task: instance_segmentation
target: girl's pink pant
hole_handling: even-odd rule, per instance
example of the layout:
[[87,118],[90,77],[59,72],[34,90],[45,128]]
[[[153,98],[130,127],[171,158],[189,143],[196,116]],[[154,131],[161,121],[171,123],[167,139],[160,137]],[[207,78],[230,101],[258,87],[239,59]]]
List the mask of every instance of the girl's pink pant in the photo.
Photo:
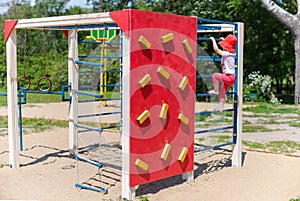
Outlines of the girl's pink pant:
[[221,86],[219,91],[220,97],[220,102],[224,102],[226,101],[225,96],[225,94],[230,87],[234,84],[235,80],[235,76],[234,74],[230,74],[214,73],[212,76],[212,81],[214,85],[218,85],[220,81],[221,82]]

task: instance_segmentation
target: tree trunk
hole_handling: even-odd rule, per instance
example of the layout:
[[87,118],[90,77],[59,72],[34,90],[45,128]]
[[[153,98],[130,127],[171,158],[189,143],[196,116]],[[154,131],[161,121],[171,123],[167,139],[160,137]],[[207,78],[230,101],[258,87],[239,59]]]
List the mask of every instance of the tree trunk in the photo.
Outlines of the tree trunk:
[[276,93],[278,94],[282,93],[282,80],[278,79],[276,79]]
[[300,0],[297,0],[297,5],[298,11],[296,15],[294,15],[285,10],[275,3],[274,1],[270,0],[260,0],[260,1],[270,13],[290,30],[294,37],[295,60],[295,87],[294,100],[295,104],[299,104],[300,102],[300,27]]
[[294,44],[295,48],[295,80],[295,100],[295,104],[299,104],[300,102],[300,33],[296,35],[295,36],[295,40]]

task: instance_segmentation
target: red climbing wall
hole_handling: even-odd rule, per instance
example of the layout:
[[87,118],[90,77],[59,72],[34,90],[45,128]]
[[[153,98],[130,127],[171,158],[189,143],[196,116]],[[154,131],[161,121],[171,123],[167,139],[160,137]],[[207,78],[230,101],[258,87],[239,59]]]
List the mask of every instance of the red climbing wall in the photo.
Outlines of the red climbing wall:
[[168,177],[187,172],[193,171],[194,157],[194,114],[196,79],[196,55],[197,19],[193,17],[180,16],[176,15],[135,10],[124,10],[110,13],[112,17],[130,39],[130,124],[129,128],[130,146],[129,152],[130,158],[129,162],[130,186],[135,186]]

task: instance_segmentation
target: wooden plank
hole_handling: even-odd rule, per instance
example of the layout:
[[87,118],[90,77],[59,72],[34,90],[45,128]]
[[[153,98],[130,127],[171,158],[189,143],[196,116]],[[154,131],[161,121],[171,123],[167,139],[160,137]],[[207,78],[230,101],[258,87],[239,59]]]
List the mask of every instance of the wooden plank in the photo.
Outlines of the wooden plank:
[[121,139],[122,147],[122,199],[133,200],[135,197],[135,187],[130,187],[130,153],[130,120],[129,116],[130,112],[130,78],[131,80],[130,73],[130,38],[124,35],[123,42],[123,72],[122,87],[123,91],[122,104],[123,118]]
[[78,95],[76,92],[78,89],[79,70],[77,64],[74,62],[79,59],[78,58],[78,47],[77,49],[78,43],[78,39],[77,30],[75,29],[76,30],[68,31],[68,53],[69,51],[68,60],[68,81],[71,85],[71,90],[69,96],[69,97],[73,97],[72,98],[70,105],[69,114],[69,153],[73,155],[77,154],[78,146],[78,140],[77,136],[78,132],[78,128],[74,125],[78,123]]
[[17,168],[20,166],[19,157],[19,149],[18,126],[18,109],[17,86],[17,43],[16,30],[13,30],[7,41],[6,45],[7,63],[7,93],[8,115],[8,126],[9,148],[9,166],[12,168]]
[[28,28],[39,28],[55,26],[70,26],[81,25],[96,24],[111,23],[115,23],[110,16],[109,12],[105,12],[107,13],[101,13],[85,14],[77,15],[63,16],[53,17],[41,18],[23,19],[19,20],[15,28],[17,29]]

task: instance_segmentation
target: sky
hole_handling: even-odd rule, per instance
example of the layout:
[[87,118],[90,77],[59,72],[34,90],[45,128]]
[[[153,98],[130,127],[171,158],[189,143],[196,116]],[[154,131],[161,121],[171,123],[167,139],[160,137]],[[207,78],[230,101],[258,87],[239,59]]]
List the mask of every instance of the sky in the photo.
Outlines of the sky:
[[[86,7],[86,1],[84,0],[71,0],[68,4],[68,6],[75,6]],[[0,13],[1,14],[7,11],[8,7],[6,6],[1,5],[2,4],[7,2],[11,2],[11,0],[0,0]],[[36,0],[31,0],[31,5],[33,5],[35,1]]]

